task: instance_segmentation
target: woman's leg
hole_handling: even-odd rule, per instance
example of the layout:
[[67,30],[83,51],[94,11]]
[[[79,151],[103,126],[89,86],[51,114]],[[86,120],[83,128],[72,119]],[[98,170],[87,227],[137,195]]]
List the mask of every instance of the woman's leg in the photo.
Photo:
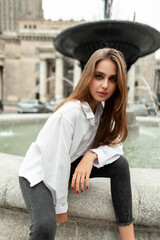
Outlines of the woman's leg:
[[135,240],[134,229],[133,223],[127,226],[123,226],[119,227],[121,226],[118,227],[119,229],[120,236],[121,240]]
[[[127,161],[122,155],[121,157],[111,164],[107,165],[103,166],[105,167],[99,168],[93,167],[90,177],[90,178],[101,177],[107,178],[111,178],[111,191],[113,204],[116,216],[117,222],[118,227],[119,229],[121,240],[133,240],[135,239],[134,234],[133,222],[134,220],[132,216],[132,198],[131,194],[130,175],[129,166]],[[71,173],[70,180],[75,169],[79,162],[80,162],[81,158],[79,158],[74,162],[72,163],[71,168]]]
[[20,177],[19,180],[22,193],[23,196],[28,210],[31,222],[30,235],[29,240],[54,240],[55,235],[56,231],[56,218],[55,209],[51,193],[44,183],[42,182],[38,184],[33,187],[30,187],[30,184],[26,178]]
[[111,191],[113,204],[115,211],[117,222],[118,227],[119,229],[121,240],[133,240],[135,239],[134,234],[133,222],[134,220],[132,216],[132,197],[131,193],[130,174],[128,162],[122,155],[121,157],[111,164],[110,164],[98,169],[94,167],[93,167],[90,178],[95,177],[107,177],[111,178]]

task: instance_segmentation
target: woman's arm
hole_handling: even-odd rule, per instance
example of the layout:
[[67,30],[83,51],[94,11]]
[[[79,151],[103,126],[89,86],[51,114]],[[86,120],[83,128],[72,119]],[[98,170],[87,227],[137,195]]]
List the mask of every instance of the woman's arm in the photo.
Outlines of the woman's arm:
[[44,182],[51,192],[53,197],[54,202],[56,206],[56,213],[59,214],[67,212],[68,208],[68,204],[67,200],[68,194],[68,185],[70,173],[70,157],[69,153],[72,141],[74,130],[72,127],[71,123],[64,118],[58,116],[56,119],[51,120],[43,131],[41,135],[40,147],[42,154],[41,166],[42,174],[42,178]]
[[119,145],[112,146],[108,146],[106,145],[98,147],[99,148],[92,149],[94,153],[95,152],[97,154],[98,160],[95,164],[94,162],[94,166],[98,168],[103,167],[105,165],[107,165],[115,161],[122,155],[123,155],[123,144],[117,144]]
[[87,152],[84,156],[80,162],[77,166],[73,175],[71,186],[73,190],[75,186],[76,188],[77,195],[79,192],[79,190],[80,188],[82,193],[84,190],[84,182],[86,179],[86,188],[90,187],[89,186],[89,179],[93,166],[95,166],[99,168],[111,163],[118,159],[123,153],[123,145],[121,144],[111,147],[109,146],[101,146],[95,149],[93,149]]

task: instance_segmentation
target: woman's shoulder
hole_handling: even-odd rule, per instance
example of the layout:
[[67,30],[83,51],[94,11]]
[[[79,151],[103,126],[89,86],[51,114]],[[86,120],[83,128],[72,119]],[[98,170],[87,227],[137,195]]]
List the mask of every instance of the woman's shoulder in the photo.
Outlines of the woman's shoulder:
[[81,102],[77,100],[75,101],[68,101],[63,104],[57,111],[60,113],[60,112],[64,113],[76,111],[81,111],[82,107],[81,109]]
[[71,109],[71,111],[74,107],[75,108],[79,109],[81,106],[81,102],[78,100],[72,100],[74,101],[69,100],[71,101],[67,101],[60,107],[62,108],[63,107],[65,109]]
[[60,116],[61,118],[68,119],[72,119],[78,116],[78,117],[83,115],[83,113],[81,103],[81,102],[77,100],[75,101],[68,101],[63,104],[53,115],[55,116],[53,117]]
[[49,117],[45,124],[43,128],[44,129],[50,128],[50,130],[53,126],[55,128],[61,125],[61,126],[70,127],[74,128],[75,125],[80,122],[84,119],[83,112],[81,106],[81,102],[79,101],[67,101]]

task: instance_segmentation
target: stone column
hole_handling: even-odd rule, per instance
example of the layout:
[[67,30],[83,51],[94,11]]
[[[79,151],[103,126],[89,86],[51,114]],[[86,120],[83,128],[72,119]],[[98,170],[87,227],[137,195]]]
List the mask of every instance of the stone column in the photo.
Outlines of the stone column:
[[56,99],[60,99],[64,97],[63,94],[63,61],[62,56],[58,53],[57,53],[55,61],[55,97]]
[[0,66],[0,100],[2,100],[2,70]]
[[134,92],[135,78],[135,65],[132,65],[129,71],[128,72],[128,77],[127,75],[128,81],[128,85],[129,89],[128,96],[128,103],[133,103],[134,101]]
[[0,100],[3,100],[3,85],[2,72],[2,67],[0,67]]
[[73,88],[75,88],[80,78],[81,74],[81,69],[79,65],[79,62],[76,60],[74,60],[74,65],[73,80]]
[[46,60],[42,60],[41,58],[40,65],[40,86],[39,90],[40,96],[40,101],[45,102],[46,102],[46,93],[47,89],[46,85],[47,73],[47,64]]

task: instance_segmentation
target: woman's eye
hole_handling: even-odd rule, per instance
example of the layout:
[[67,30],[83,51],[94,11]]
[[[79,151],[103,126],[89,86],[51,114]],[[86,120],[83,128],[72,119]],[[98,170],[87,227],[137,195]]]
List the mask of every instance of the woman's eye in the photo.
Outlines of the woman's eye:
[[113,78],[115,77],[111,78],[110,77],[110,81],[115,82],[117,82],[117,78]]
[[102,75],[96,74],[95,77],[96,79],[101,80],[103,78]]

